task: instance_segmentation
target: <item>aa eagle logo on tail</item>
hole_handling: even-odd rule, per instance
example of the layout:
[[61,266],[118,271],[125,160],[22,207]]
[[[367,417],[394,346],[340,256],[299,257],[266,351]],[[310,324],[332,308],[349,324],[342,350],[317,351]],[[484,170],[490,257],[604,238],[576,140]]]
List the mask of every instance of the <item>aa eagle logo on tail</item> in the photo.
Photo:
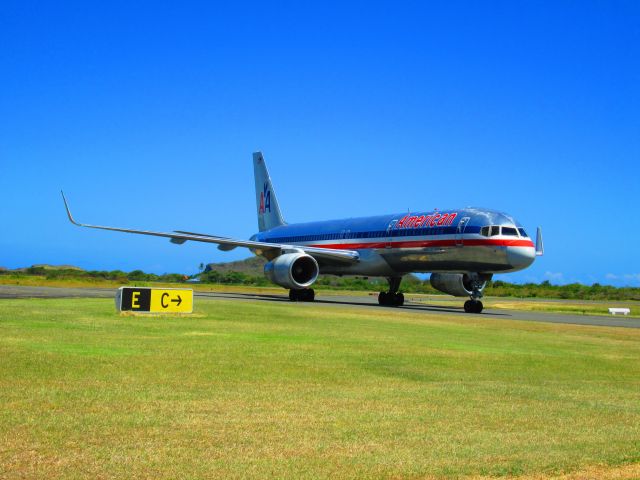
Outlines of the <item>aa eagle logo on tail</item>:
[[263,188],[263,192],[260,193],[260,197],[259,214],[263,214],[267,212],[265,211],[271,212],[270,205],[270,191],[266,182]]

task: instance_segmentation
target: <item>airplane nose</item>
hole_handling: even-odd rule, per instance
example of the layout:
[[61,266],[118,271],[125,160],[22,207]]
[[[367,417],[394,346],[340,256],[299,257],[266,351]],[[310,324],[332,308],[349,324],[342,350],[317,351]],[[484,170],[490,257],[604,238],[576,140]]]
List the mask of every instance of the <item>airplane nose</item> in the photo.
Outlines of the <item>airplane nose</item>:
[[535,258],[535,249],[531,247],[508,247],[507,252],[508,260],[513,269],[523,269],[527,267],[532,264]]

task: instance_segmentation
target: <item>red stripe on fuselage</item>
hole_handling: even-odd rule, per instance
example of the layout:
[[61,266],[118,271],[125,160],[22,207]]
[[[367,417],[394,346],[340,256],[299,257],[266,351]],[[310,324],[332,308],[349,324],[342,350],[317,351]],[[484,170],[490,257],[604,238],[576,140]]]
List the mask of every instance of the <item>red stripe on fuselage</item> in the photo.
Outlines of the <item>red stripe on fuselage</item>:
[[[394,242],[380,242],[358,243],[315,244],[310,246],[318,248],[337,249],[348,249],[352,250],[380,248],[417,248],[440,247],[446,247],[460,245],[460,241],[453,239],[447,240],[427,240]],[[488,246],[511,247],[534,247],[534,243],[530,240],[480,239],[464,239],[461,245],[468,246]]]

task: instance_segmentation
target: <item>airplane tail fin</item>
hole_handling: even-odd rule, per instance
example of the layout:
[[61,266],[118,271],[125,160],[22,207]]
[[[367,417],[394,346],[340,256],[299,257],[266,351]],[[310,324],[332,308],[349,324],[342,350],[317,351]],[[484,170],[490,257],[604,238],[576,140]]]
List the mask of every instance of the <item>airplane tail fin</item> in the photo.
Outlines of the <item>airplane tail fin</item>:
[[259,231],[269,230],[275,227],[285,224],[279,206],[263,156],[261,152],[254,152],[253,157],[256,197],[256,201]]

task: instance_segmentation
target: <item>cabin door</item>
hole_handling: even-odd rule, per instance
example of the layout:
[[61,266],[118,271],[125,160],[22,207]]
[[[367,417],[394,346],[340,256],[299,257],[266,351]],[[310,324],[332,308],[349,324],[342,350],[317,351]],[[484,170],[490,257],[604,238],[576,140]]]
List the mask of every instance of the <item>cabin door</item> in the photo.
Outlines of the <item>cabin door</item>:
[[386,235],[384,239],[384,244],[386,249],[391,249],[392,247],[392,239],[393,241],[392,234],[393,230],[398,220],[392,220],[387,227],[386,231]]
[[465,229],[470,219],[470,217],[463,217],[459,222],[457,228],[455,238],[455,243],[456,247],[461,247],[464,245],[463,241],[463,237]]

